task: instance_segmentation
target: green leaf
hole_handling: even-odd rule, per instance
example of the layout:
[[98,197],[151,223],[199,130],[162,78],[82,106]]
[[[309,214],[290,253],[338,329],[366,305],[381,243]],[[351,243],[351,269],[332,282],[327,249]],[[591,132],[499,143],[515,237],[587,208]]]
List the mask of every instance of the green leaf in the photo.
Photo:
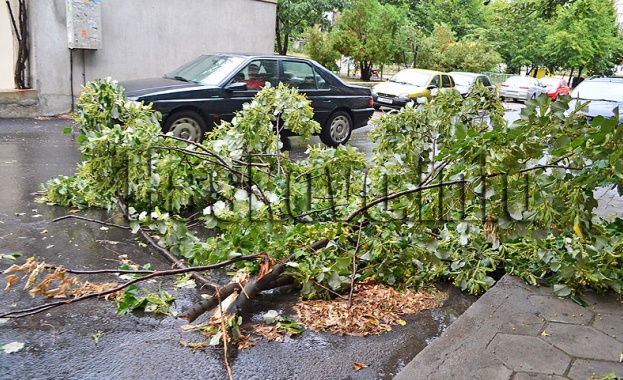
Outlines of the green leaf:
[[562,297],[567,297],[571,294],[571,290],[567,285],[563,284],[557,284],[553,286],[553,288],[554,294],[559,297],[564,298]]
[[277,319],[279,316],[278,312],[274,310],[270,310],[263,315],[263,319],[264,323],[271,324],[275,323]]
[[588,303],[584,301],[581,297],[575,294],[570,297],[573,301],[579,305],[584,307],[588,307],[589,305]]
[[443,260],[447,260],[450,256],[450,252],[444,249],[439,249],[435,251],[434,254],[438,259]]

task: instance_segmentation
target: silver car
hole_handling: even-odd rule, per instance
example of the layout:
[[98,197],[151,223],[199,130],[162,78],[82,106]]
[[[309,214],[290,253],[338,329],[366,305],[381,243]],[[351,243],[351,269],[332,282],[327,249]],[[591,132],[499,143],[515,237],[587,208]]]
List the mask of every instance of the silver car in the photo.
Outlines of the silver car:
[[512,76],[500,85],[500,97],[504,100],[513,100],[525,102],[530,99],[534,99],[543,93],[547,93],[547,89],[537,78],[526,76]]
[[600,116],[607,118],[619,117],[619,125],[623,125],[623,78],[617,77],[593,77],[585,80],[575,87],[570,94],[571,98],[569,105],[570,107],[566,114],[570,114],[576,107],[577,102],[586,103],[584,102],[591,101],[580,113],[585,116],[587,122],[591,123],[594,117]]

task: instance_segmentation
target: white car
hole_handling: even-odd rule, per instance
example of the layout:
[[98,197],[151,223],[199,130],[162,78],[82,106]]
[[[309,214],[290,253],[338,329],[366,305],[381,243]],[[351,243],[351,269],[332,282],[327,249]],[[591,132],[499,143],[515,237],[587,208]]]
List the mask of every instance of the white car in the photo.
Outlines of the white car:
[[543,93],[547,93],[547,88],[536,78],[528,76],[512,76],[500,85],[500,91],[499,96],[504,100],[512,100],[524,102],[537,97]]

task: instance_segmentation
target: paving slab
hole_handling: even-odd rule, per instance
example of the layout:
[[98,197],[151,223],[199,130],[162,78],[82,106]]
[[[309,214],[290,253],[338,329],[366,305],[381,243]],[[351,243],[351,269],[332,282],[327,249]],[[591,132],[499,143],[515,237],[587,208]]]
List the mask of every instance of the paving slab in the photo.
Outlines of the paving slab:
[[395,376],[393,380],[478,379],[540,380],[545,379],[588,379],[594,376],[599,379],[614,371],[617,376],[623,377],[623,342],[623,305],[616,294],[601,295],[589,292],[581,296],[588,306],[584,308],[571,300],[556,297],[551,289],[530,286],[520,279],[506,274],[498,283],[469,308],[439,337],[423,350]]

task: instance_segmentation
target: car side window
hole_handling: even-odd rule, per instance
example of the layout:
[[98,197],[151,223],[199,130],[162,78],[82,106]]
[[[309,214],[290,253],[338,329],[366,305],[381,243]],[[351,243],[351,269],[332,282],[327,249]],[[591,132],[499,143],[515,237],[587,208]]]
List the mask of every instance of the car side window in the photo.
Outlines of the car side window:
[[449,88],[453,86],[452,81],[449,75],[443,75],[441,76],[442,82],[442,88]]
[[315,89],[317,88],[315,72],[311,66],[303,62],[283,61],[283,75],[282,82],[296,88],[303,89]]
[[490,87],[491,85],[491,81],[490,83],[489,78],[482,76],[483,77],[479,77],[479,81],[486,87]]
[[277,61],[273,60],[260,60],[260,77],[266,82],[270,82],[273,87],[277,85],[279,81],[278,78],[279,77],[278,70]]
[[439,88],[440,84],[440,82],[439,75],[434,75],[429,84],[430,86],[434,86],[438,88]]
[[245,82],[248,90],[260,90],[264,87],[266,83],[271,83],[274,87],[278,82],[278,75],[277,62],[272,60],[255,60],[251,62],[244,68],[236,74],[232,80],[232,82]]

